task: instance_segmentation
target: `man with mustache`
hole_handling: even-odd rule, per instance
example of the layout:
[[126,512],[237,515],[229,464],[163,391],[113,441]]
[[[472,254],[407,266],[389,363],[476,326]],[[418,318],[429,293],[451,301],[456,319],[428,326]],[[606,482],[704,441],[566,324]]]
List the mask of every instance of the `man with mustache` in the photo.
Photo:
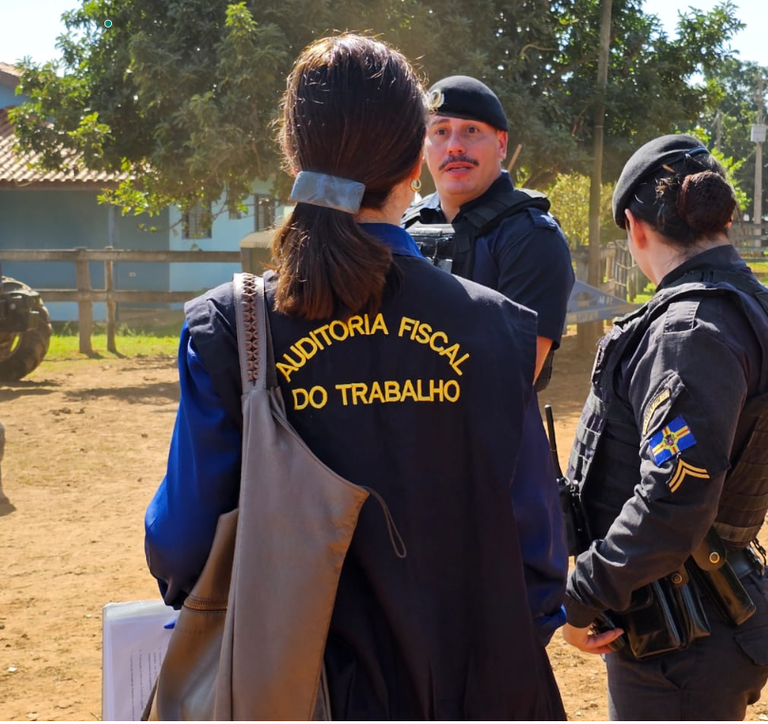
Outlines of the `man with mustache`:
[[512,300],[538,312],[538,330],[536,364],[537,390],[545,389],[551,374],[551,353],[560,345],[568,299],[575,280],[567,242],[555,219],[548,213],[549,202],[543,194],[515,188],[509,175],[501,166],[507,152],[508,123],[499,99],[483,82],[467,76],[452,76],[439,81],[429,90],[432,115],[428,125],[425,147],[425,159],[438,191],[408,209],[403,220],[404,225],[419,244],[421,231],[427,236],[435,233],[421,225],[451,224],[455,233],[450,247],[434,252],[421,248],[437,265],[499,291]]

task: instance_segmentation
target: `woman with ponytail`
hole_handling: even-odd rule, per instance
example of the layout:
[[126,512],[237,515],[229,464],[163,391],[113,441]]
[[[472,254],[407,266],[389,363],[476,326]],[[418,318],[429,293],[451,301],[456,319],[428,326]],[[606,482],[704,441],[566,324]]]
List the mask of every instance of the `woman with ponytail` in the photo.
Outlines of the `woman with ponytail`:
[[[288,422],[320,461],[347,480],[370,490],[388,509],[386,526],[376,501],[364,504],[341,574],[324,657],[333,719],[563,719],[564,712],[544,646],[564,618],[561,606],[567,565],[554,475],[532,385],[536,352],[536,315],[488,289],[442,272],[424,259],[399,221],[418,187],[427,114],[422,86],[406,58],[379,40],[346,34],[316,41],[301,53],[287,82],[279,134],[287,171],[294,177],[292,214],[274,234],[272,269],[263,275],[277,376]],[[255,441],[244,437],[232,284],[225,284],[186,305],[180,352],[181,399],[165,477],[146,514],[147,559],[167,603],[180,607],[199,576],[211,546],[218,516],[237,507],[242,457]]]
[[768,677],[768,583],[765,577],[765,551],[757,539],[768,510],[768,290],[759,283],[727,237],[737,208],[734,194],[721,166],[698,139],[685,135],[668,135],[645,144],[628,160],[612,198],[615,222],[627,231],[629,249],[640,268],[657,288],[649,303],[618,321],[600,344],[589,393],[571,455],[569,477],[578,485],[589,531],[567,585],[565,639],[584,651],[606,655],[610,718],[621,720],[743,720],[748,705],[757,701]]

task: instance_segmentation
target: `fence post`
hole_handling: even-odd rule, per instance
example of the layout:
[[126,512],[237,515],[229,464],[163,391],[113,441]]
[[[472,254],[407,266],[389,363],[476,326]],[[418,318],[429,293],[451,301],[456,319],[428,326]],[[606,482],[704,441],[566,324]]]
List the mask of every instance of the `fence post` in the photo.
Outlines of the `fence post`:
[[76,269],[76,282],[78,295],[79,350],[81,354],[93,355],[91,340],[93,324],[93,306],[90,300],[86,301],[82,300],[82,294],[92,292],[90,277],[89,264],[86,247],[77,247]]
[[[110,259],[105,262],[105,290],[107,294],[106,307],[107,317],[106,321],[107,347],[108,351],[117,354],[116,343],[116,303],[113,298],[114,284],[113,262]],[[106,249],[111,251],[115,247],[107,246]]]
[[240,246],[241,266],[243,271],[258,275],[263,273],[265,266],[270,262],[271,256],[271,243],[275,229],[267,231],[253,232],[245,236],[240,242]]
[[241,263],[241,268],[243,272],[250,273],[256,273],[254,270],[254,265],[252,259],[251,248],[241,245],[240,249]]

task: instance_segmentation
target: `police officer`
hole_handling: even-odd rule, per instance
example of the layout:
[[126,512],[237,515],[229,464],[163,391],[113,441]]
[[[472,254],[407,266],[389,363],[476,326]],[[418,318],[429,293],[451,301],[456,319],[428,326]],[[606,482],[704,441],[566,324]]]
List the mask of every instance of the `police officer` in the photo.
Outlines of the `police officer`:
[[[317,40],[302,53],[287,83],[281,138],[287,166],[298,172],[292,195],[297,205],[274,239],[275,270],[264,275],[277,374],[288,422],[321,461],[343,477],[375,492],[385,502],[408,553],[398,558],[377,505],[364,505],[341,575],[335,608],[329,628],[325,657],[333,719],[563,719],[564,713],[544,644],[564,619],[561,609],[567,567],[560,514],[546,440],[532,388],[537,328],[533,313],[492,290],[443,273],[424,260],[399,223],[419,176],[426,119],[423,90],[406,59],[380,41],[353,35]],[[168,603],[179,607],[196,582],[210,549],[218,515],[237,507],[242,452],[252,449],[244,430],[260,435],[255,419],[244,425],[231,283],[188,303],[179,356],[181,396],[166,475],[145,516],[148,563]]]
[[742,720],[748,704],[756,702],[768,676],[768,592],[758,536],[768,508],[768,290],[758,282],[728,240],[728,231],[737,203],[721,166],[696,137],[669,134],[645,144],[628,160],[613,196],[614,219],[627,232],[630,250],[642,271],[658,286],[654,298],[640,309],[619,320],[601,342],[594,368],[590,394],[582,416],[568,471],[580,488],[591,540],[577,559],[567,587],[565,639],[584,651],[605,654],[611,719]]
[[559,347],[564,326],[568,299],[575,280],[567,243],[555,219],[548,213],[549,201],[541,193],[515,188],[509,175],[501,166],[507,151],[508,123],[498,97],[483,82],[467,76],[452,76],[439,81],[430,90],[431,116],[429,120],[425,146],[425,159],[438,191],[409,209],[404,218],[404,224],[419,242],[419,226],[450,223],[456,231],[457,248],[451,254],[453,272],[499,291],[509,298],[538,312],[537,359],[536,374],[539,379],[538,389],[545,388],[551,373],[551,356],[542,375],[549,351]]

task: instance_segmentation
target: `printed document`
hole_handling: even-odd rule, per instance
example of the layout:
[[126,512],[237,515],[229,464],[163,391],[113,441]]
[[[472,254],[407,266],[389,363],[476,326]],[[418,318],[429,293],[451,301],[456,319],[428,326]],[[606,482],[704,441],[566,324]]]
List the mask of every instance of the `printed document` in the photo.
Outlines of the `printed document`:
[[164,604],[161,600],[108,603],[103,610],[102,721],[136,721],[140,719],[160,669],[178,612]]

